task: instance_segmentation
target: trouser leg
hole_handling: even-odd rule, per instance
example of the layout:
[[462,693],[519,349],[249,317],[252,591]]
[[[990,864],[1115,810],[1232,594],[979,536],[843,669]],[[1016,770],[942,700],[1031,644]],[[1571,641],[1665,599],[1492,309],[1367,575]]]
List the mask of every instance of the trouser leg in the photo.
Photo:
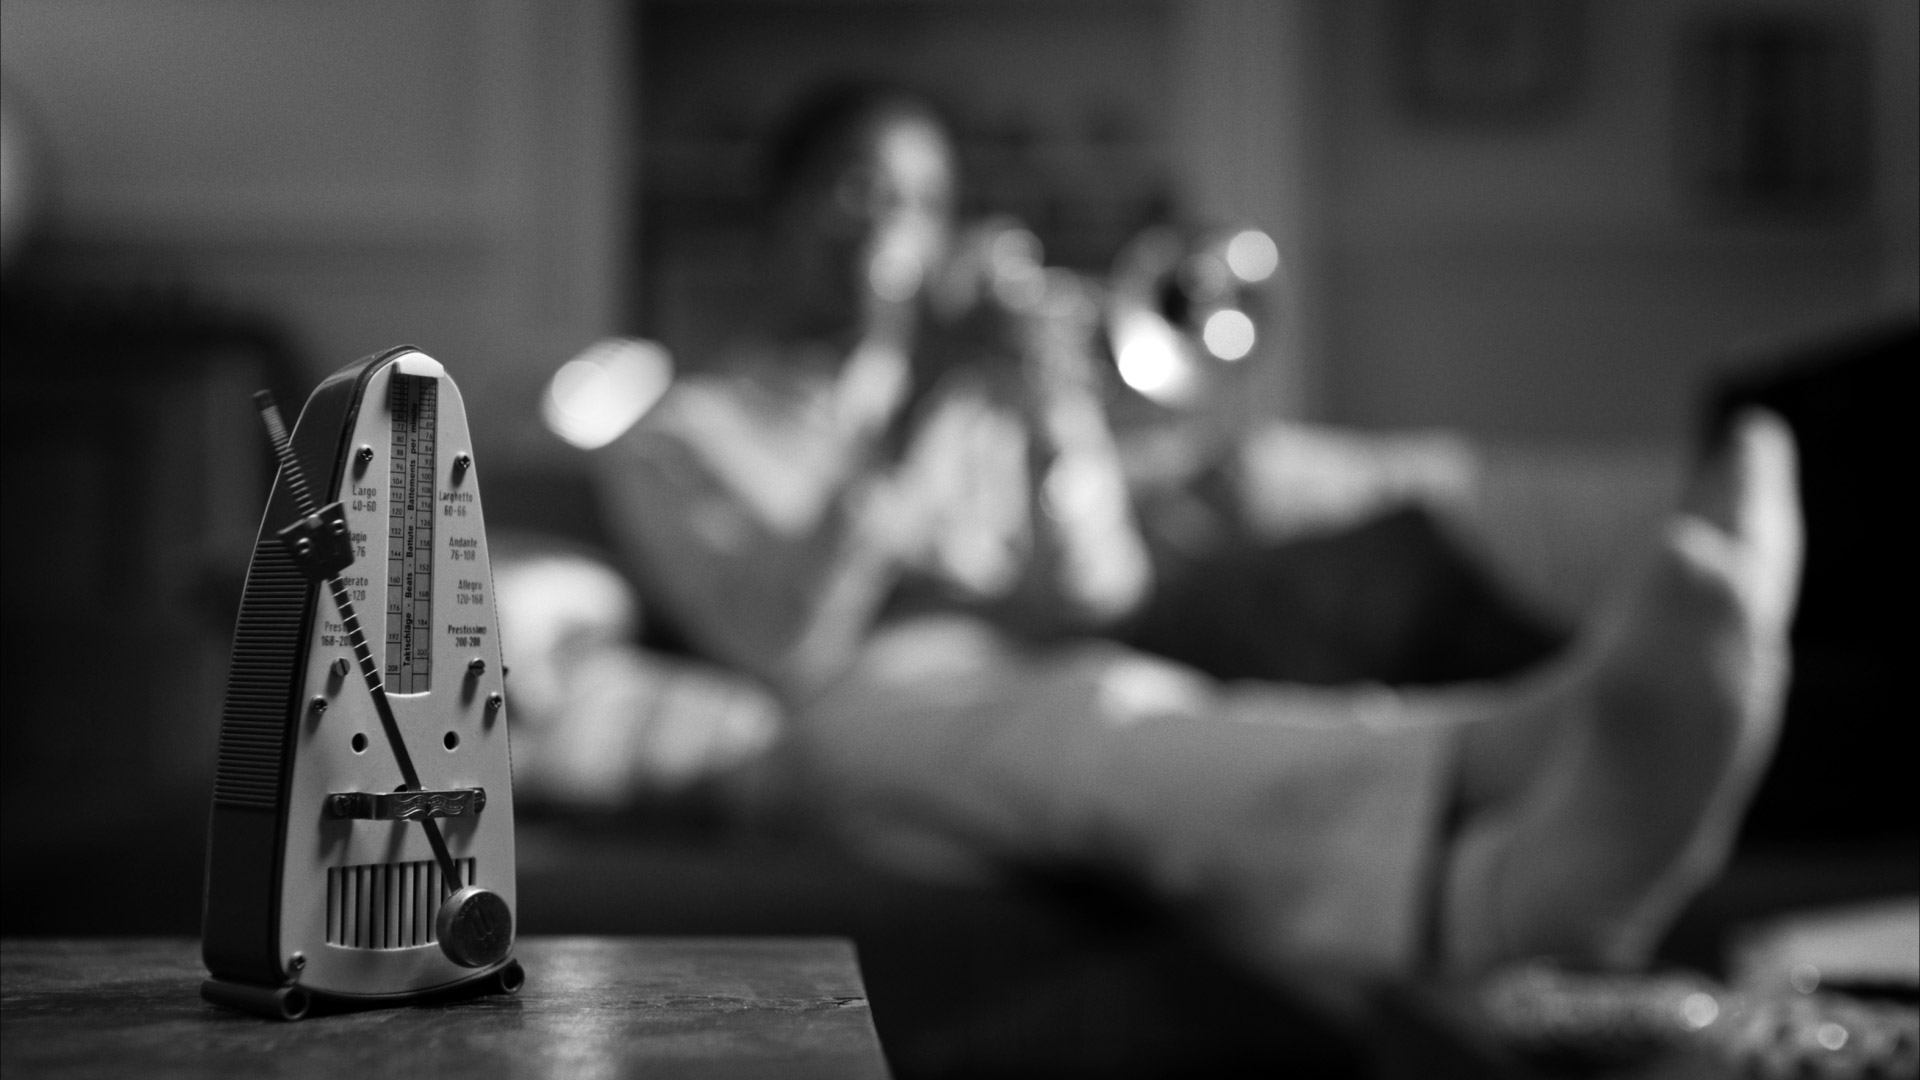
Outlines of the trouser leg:
[[1292,688],[1260,683],[1218,684],[1178,665],[1100,642],[1027,653],[977,621],[944,618],[901,626],[879,637],[850,675],[809,704],[800,720],[801,751],[815,801],[836,827],[861,837],[912,838],[996,860],[1092,863],[1139,878],[1166,900],[1198,911],[1229,944],[1264,964],[1403,969],[1420,958],[1438,835],[1448,792],[1452,736],[1444,726],[1399,723],[1396,697],[1384,691]]

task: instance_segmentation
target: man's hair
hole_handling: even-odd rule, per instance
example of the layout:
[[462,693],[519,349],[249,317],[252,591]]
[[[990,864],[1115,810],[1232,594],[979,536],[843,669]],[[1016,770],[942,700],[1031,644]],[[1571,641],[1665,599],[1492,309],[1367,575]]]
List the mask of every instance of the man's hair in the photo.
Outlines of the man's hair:
[[854,141],[884,119],[902,117],[925,121],[945,132],[950,129],[942,113],[926,96],[898,84],[865,79],[829,82],[798,97],[766,142],[760,165],[761,190],[764,207],[773,212],[823,163],[846,151]]

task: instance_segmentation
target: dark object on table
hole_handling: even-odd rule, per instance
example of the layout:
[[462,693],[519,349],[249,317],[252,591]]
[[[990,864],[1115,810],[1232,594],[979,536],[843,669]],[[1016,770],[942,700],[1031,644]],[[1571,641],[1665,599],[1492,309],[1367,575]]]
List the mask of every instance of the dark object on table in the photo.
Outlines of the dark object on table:
[[1687,971],[1644,974],[1576,971],[1542,963],[1509,968],[1477,983],[1394,987],[1379,996],[1382,1077],[1468,1077],[1513,1080],[1607,1076],[1642,1080],[1821,1077],[1836,1080],[1913,1077],[1920,1068],[1920,1011],[1910,1004],[1865,1001],[1837,993],[1741,993]]

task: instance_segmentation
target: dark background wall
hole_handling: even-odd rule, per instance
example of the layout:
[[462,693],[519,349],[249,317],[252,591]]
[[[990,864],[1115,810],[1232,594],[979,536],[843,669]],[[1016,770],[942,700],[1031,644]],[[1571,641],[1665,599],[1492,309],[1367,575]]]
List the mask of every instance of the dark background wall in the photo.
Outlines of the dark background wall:
[[[285,320],[315,375],[382,344],[413,339],[459,365],[483,431],[516,454],[544,452],[525,425],[540,377],[597,334],[673,324],[676,290],[738,251],[729,234],[687,251],[681,198],[691,182],[728,180],[745,140],[788,91],[830,71],[893,72],[943,93],[997,163],[988,194],[1053,228],[1055,257],[1087,264],[1143,200],[1162,190],[1192,219],[1259,223],[1282,239],[1293,272],[1288,321],[1272,339],[1268,396],[1274,412],[1376,425],[1446,424],[1493,436],[1672,443],[1683,435],[1698,377],[1739,345],[1822,331],[1875,310],[1916,306],[1916,42],[1915,7],[1895,0],[1505,5],[1484,0],[1009,2],[994,0],[723,0],[708,4],[357,2],[290,8],[213,0],[6,0],[4,57],[8,91],[40,116],[53,183],[52,233],[65,260],[89,273],[167,275]],[[1772,21],[1802,27],[1839,51],[1809,92],[1858,97],[1850,194],[1811,213],[1735,210],[1704,197],[1687,146],[1713,140],[1691,120],[1709,96],[1688,82],[1704,26]]]

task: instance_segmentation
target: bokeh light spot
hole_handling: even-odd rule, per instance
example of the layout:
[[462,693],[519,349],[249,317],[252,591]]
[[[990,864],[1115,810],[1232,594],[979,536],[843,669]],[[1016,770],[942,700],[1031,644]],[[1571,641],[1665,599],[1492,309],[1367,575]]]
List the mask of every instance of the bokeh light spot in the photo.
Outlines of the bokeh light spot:
[[1242,310],[1226,308],[1215,312],[1207,318],[1202,331],[1202,339],[1208,351],[1217,358],[1227,361],[1236,361],[1251,353],[1257,338],[1253,321]]
[[1680,1004],[1680,1012],[1684,1025],[1690,1030],[1698,1030],[1709,1026],[1718,1018],[1720,1011],[1719,1004],[1712,995],[1704,992],[1695,992],[1687,995]]
[[1228,266],[1236,277],[1249,284],[1265,281],[1278,270],[1280,261],[1279,252],[1273,240],[1263,231],[1248,228],[1238,233],[1229,240],[1225,254]]
[[549,382],[542,400],[542,418],[548,429],[574,446],[590,451],[609,444],[632,427],[663,395],[672,379],[673,365],[667,350],[653,342],[634,339],[608,339],[596,343],[560,367]]
[[1116,367],[1123,381],[1131,388],[1149,399],[1165,405],[1181,404],[1192,397],[1195,380],[1191,362],[1176,333],[1164,321],[1152,315],[1136,314],[1121,321],[1116,333],[1115,350]]

